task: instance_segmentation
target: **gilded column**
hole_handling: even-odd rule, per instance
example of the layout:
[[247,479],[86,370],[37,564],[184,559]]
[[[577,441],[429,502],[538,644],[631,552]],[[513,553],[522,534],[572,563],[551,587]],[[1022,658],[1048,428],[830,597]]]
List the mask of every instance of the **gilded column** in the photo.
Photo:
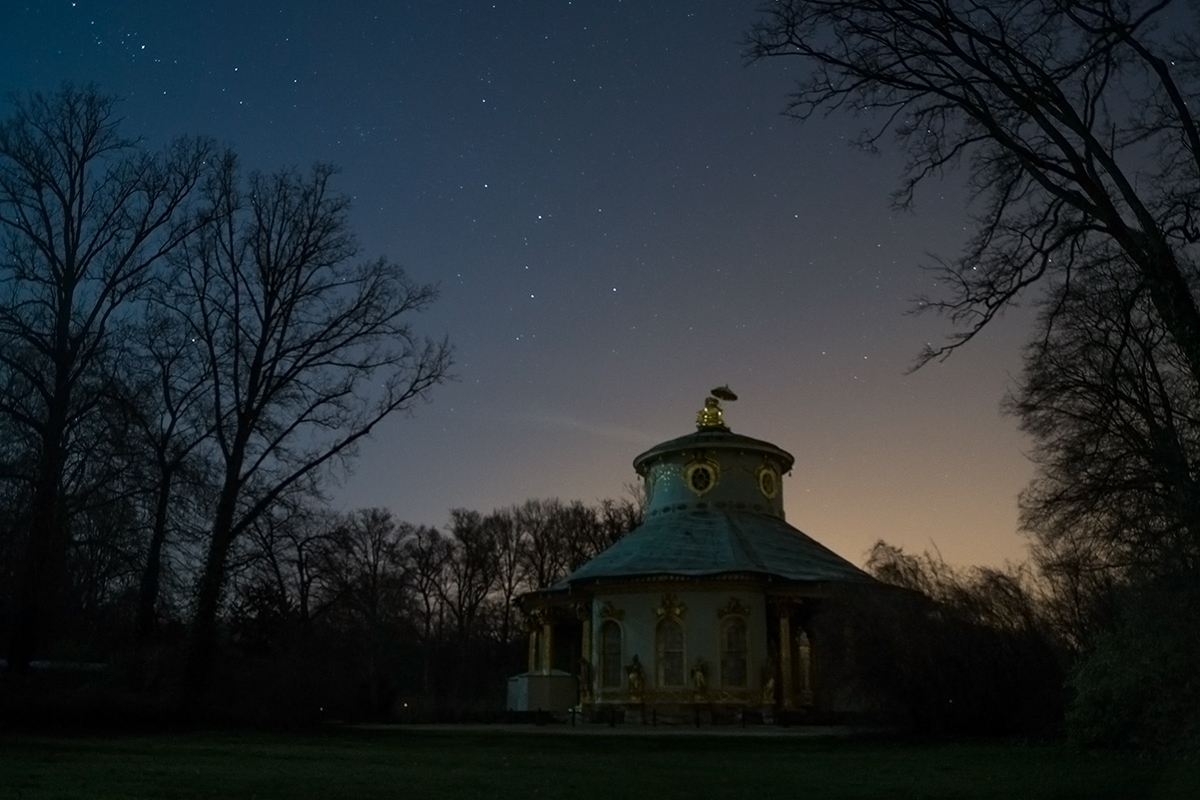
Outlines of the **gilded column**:
[[593,680],[592,657],[592,638],[591,611],[590,604],[583,604],[578,610],[578,614],[581,621],[581,648],[579,670],[580,696],[581,702],[588,703],[592,701]]
[[805,631],[800,631],[798,647],[799,671],[799,688],[800,698],[803,705],[811,705],[813,701],[811,648],[810,641]]
[[781,687],[781,696],[783,709],[791,709],[793,704],[792,689],[791,644],[790,619],[790,609],[785,607],[780,609],[780,627],[779,632]]
[[552,624],[550,615],[547,614],[544,618],[542,629],[542,642],[541,667],[543,672],[548,674],[552,666]]
[[528,643],[528,672],[533,672],[537,670],[538,646],[538,629],[531,625],[528,634],[529,638]]

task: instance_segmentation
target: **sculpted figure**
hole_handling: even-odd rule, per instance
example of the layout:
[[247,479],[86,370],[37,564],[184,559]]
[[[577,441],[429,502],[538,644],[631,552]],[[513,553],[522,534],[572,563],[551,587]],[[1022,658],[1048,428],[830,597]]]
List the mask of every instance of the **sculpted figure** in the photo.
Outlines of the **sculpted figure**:
[[632,660],[632,664],[626,668],[628,692],[633,700],[640,700],[644,690],[645,682],[644,670],[636,653]]
[[586,659],[581,658],[579,661],[579,667],[578,674],[580,697],[582,702],[591,702],[592,697],[593,675],[592,664]]
[[713,397],[708,397],[705,401],[705,407],[697,414],[697,426],[701,428],[724,427],[723,420],[723,414],[717,398]]
[[690,671],[690,675],[693,691],[697,694],[705,694],[707,691],[707,666],[702,658],[697,657],[695,665]]
[[771,657],[764,668],[764,677],[762,695],[762,701],[763,705],[773,707],[776,701],[776,677],[777,668],[775,658]]

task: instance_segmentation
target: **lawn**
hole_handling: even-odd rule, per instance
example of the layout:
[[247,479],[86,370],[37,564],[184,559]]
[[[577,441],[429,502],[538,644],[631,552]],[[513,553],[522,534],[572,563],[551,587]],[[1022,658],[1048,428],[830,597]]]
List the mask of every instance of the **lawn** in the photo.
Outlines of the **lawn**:
[[332,731],[308,734],[206,733],[64,737],[0,734],[0,798],[385,798],[609,798],[750,798],[756,800],[819,798],[1193,798],[1200,797],[1200,762],[1165,763],[1079,752],[1062,746],[1003,744],[915,744],[869,740],[784,737],[661,736],[406,730]]

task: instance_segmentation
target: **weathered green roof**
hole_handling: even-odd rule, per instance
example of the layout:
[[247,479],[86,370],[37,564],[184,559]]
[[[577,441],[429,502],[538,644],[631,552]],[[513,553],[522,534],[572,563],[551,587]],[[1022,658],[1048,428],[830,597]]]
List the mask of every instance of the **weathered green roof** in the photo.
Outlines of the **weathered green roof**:
[[650,519],[551,588],[561,590],[590,580],[653,576],[710,577],[733,574],[754,574],[804,582],[875,582],[869,575],[778,517],[741,511],[689,510],[661,514]]

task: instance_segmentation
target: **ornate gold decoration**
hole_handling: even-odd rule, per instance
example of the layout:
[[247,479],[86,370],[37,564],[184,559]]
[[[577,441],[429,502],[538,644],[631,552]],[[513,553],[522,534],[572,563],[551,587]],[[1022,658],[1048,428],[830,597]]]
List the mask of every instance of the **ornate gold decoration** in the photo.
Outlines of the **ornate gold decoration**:
[[624,610],[615,607],[611,600],[605,600],[600,609],[600,617],[603,619],[623,620],[625,614]]
[[627,691],[630,702],[637,703],[642,702],[645,685],[645,673],[637,655],[635,654],[630,665],[626,667],[627,683]]
[[707,397],[703,408],[698,412],[696,424],[698,429],[702,430],[707,429],[727,429],[723,422],[723,411],[720,406],[719,400],[714,397]]
[[730,390],[727,384],[711,390],[709,397],[705,398],[705,405],[697,415],[697,429],[702,430],[712,429],[719,430],[729,430],[723,421],[723,411],[720,405],[720,400],[733,401],[737,400],[737,395]]
[[659,620],[670,619],[682,620],[687,610],[687,605],[679,601],[674,593],[667,593],[662,596],[661,605],[654,609],[655,615]]
[[582,657],[579,661],[578,679],[579,683],[580,699],[582,703],[591,703],[593,699],[593,670],[591,662]]
[[806,632],[801,630],[798,641],[799,676],[799,691],[801,703],[806,706],[813,704],[811,644]]
[[728,616],[733,615],[737,615],[745,617],[750,614],[750,608],[743,604],[739,598],[731,596],[726,604],[717,610],[718,619],[723,619]]
[[769,708],[773,708],[777,702],[776,691],[776,674],[778,670],[777,664],[773,656],[768,658],[763,670],[762,706]]
[[705,696],[708,692],[708,664],[703,658],[698,656],[690,672],[691,687],[695,695],[700,696]]
[[781,613],[779,620],[779,629],[780,659],[779,667],[780,679],[780,693],[783,707],[786,711],[792,708],[792,658],[790,616],[786,613]]
[[779,476],[776,470],[769,464],[765,463],[757,469],[757,483],[760,491],[766,499],[773,499],[777,497],[779,492]]
[[720,467],[718,463],[710,459],[700,457],[686,464],[683,469],[684,484],[697,496],[704,495],[716,486],[720,478]]

